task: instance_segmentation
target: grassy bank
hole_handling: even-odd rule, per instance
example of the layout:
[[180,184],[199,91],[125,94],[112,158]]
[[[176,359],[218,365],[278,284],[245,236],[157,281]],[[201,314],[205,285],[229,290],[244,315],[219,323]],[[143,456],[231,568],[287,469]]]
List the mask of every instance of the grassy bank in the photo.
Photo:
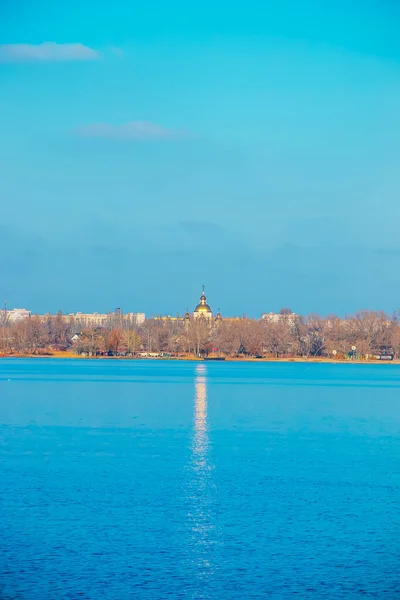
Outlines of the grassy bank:
[[[50,351],[36,354],[18,353],[0,353],[0,358],[38,359],[42,358],[59,359],[100,360],[134,360],[136,361],[145,360],[166,361],[164,360],[187,361],[203,361],[203,359],[194,356],[166,357],[135,357],[113,356],[82,356],[72,352],[68,351],[61,352],[57,351]],[[246,363],[250,362],[257,363],[304,363],[327,364],[400,364],[400,360],[387,361],[373,360],[367,360],[333,359],[325,357],[265,357],[261,358],[243,357],[226,357],[224,362]]]

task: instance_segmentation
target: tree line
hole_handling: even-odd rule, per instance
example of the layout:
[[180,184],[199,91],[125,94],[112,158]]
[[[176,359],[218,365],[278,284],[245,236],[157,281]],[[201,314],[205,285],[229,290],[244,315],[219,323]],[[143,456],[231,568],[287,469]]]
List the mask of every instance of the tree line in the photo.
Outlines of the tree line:
[[148,319],[140,327],[112,317],[106,327],[86,326],[81,330],[73,319],[69,319],[60,312],[56,315],[43,317],[35,316],[13,323],[3,316],[0,321],[0,351],[4,354],[45,354],[54,351],[72,351],[78,354],[97,355],[103,354],[133,356],[144,353],[203,356],[215,353],[227,356],[277,357],[329,357],[342,358],[351,357],[366,358],[378,355],[391,355],[398,359],[400,352],[400,323],[397,314],[389,316],[383,312],[364,311],[342,318],[335,316],[322,317],[318,315],[299,316],[286,309],[275,315],[269,315],[259,320],[249,319],[213,321],[211,325],[203,319],[176,320]]

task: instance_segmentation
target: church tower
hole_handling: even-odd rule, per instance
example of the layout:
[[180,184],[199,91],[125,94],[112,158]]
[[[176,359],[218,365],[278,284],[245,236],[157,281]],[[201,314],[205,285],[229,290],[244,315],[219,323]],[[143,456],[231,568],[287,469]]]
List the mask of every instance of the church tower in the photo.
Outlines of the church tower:
[[202,293],[200,299],[200,303],[196,307],[193,314],[194,319],[204,318],[211,322],[212,319],[212,311],[210,307],[207,303],[204,289],[206,288],[203,284]]

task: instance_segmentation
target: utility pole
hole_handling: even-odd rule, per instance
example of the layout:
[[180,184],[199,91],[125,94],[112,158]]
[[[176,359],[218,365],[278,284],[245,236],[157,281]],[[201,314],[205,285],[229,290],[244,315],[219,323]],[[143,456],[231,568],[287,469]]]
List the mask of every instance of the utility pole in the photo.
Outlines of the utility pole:
[[5,299],[4,304],[4,308],[1,312],[0,310],[0,325],[5,326],[7,325],[8,321],[7,305],[7,301]]

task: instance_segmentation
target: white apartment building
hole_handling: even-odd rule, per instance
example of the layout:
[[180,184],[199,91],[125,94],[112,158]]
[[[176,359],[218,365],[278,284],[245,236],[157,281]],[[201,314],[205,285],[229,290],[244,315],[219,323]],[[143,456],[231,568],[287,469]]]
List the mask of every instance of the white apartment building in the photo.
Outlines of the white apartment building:
[[261,320],[268,321],[272,323],[287,322],[288,322],[292,325],[295,323],[299,316],[295,313],[282,314],[278,313],[274,313],[270,312],[272,313],[263,313],[261,317]]
[[145,313],[128,313],[123,316],[125,319],[138,326],[142,326],[145,323],[146,317]]
[[116,322],[113,320],[117,319],[117,322],[125,323],[129,323],[133,325],[139,326],[143,325],[146,319],[145,313],[128,313],[124,314],[112,313],[79,313],[68,315],[69,319],[74,319],[76,323],[82,326],[89,326],[105,327],[111,322]]
[[77,324],[84,326],[100,326],[98,327],[106,326],[110,319],[110,314],[103,314],[95,312],[96,313],[84,313],[79,312],[68,316],[74,318]]
[[[111,323],[117,322],[139,326],[141,326],[145,323],[146,317],[145,313],[128,313],[124,314],[112,313],[86,313],[76,312],[78,313],[64,314],[62,316],[63,320],[67,322],[74,322],[81,327],[105,327]],[[29,310],[21,308],[17,308],[9,310],[0,309],[0,321],[4,322],[13,323],[29,318],[32,314]],[[56,316],[48,313],[44,315],[34,315],[38,318],[45,322],[50,317]]]
[[31,315],[31,311],[23,308],[14,308],[16,309],[6,310],[4,309],[0,311],[0,318],[9,322],[16,322],[25,319],[29,318]]

